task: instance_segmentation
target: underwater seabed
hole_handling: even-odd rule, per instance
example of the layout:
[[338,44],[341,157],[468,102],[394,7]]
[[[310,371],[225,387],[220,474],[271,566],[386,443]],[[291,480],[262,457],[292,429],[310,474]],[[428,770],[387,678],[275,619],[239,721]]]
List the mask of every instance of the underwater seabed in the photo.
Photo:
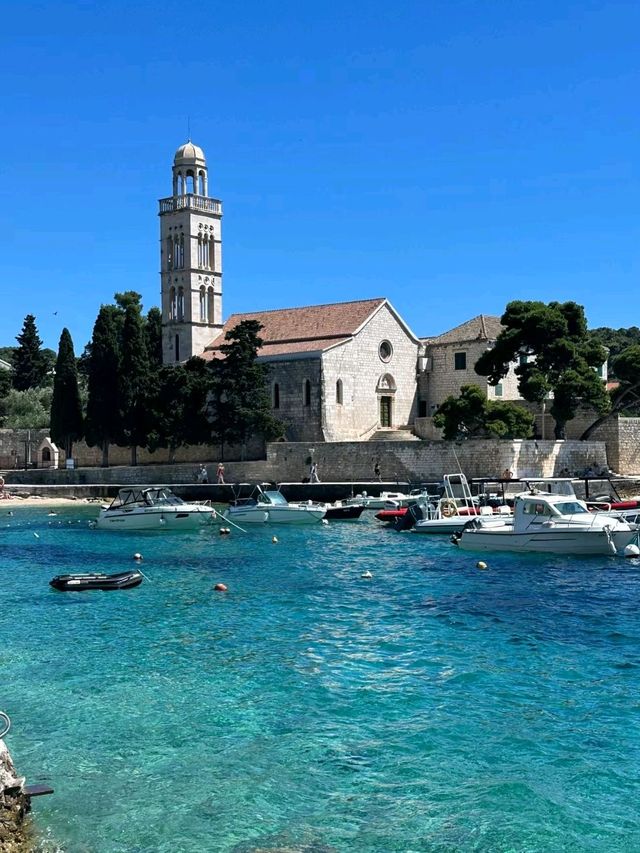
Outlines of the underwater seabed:
[[[46,848],[96,853],[297,850],[309,853],[429,850],[450,851],[639,850],[638,783],[640,667],[639,560],[500,554],[479,555],[459,552],[447,539],[394,533],[373,521],[281,529],[261,528],[220,537],[217,527],[180,535],[111,533],[88,529],[96,507],[61,509],[54,518],[39,506],[0,516],[0,576],[1,592],[0,706],[14,723],[7,741],[20,774],[55,787],[55,795],[34,800],[34,821]],[[144,583],[128,591],[69,593],[49,589],[52,576],[77,571],[118,572],[132,567],[135,552],[143,554]]]

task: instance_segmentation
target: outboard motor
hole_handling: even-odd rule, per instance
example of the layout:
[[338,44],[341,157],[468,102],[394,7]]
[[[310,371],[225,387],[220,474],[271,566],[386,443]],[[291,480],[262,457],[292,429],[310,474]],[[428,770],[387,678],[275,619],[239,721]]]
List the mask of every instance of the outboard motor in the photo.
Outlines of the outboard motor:
[[395,531],[403,531],[412,529],[415,526],[416,522],[425,518],[425,513],[422,508],[418,503],[413,503],[408,506],[405,514],[395,519],[393,526]]

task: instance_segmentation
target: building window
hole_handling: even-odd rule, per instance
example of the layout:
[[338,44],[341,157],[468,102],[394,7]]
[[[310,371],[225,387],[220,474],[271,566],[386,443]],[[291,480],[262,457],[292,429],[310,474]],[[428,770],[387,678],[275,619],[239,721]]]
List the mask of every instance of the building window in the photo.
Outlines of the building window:
[[184,320],[184,292],[182,287],[178,287],[177,304],[177,320],[181,322]]
[[336,402],[339,406],[343,404],[343,384],[341,379],[338,379],[336,383]]
[[213,287],[209,287],[207,294],[208,298],[207,311],[207,322],[211,323],[215,323],[214,316],[214,292]]
[[199,296],[200,320],[202,322],[207,322],[208,319],[207,314],[207,310],[208,304],[204,285],[200,287]]
[[280,391],[278,383],[274,383],[273,388],[273,409],[280,409]]
[[384,340],[380,343],[379,350],[379,355],[380,359],[384,362],[389,362],[391,359],[393,353],[393,349],[391,344],[388,340]]
[[526,365],[528,362],[528,354],[524,353],[520,353],[518,361],[520,366]]
[[169,317],[171,320],[175,320],[177,316],[177,310],[176,291],[175,287],[171,286],[169,293]]
[[418,400],[418,417],[427,417],[427,400]]
[[499,383],[495,385],[495,396],[498,397],[502,397],[503,395],[503,387],[502,383]]
[[180,361],[180,341],[179,336],[177,333],[175,336],[175,361],[178,362]]
[[466,360],[467,352],[456,352],[454,355],[454,370],[466,370],[467,363]]
[[305,407],[311,407],[311,384],[310,380],[306,379],[304,383],[303,399]]

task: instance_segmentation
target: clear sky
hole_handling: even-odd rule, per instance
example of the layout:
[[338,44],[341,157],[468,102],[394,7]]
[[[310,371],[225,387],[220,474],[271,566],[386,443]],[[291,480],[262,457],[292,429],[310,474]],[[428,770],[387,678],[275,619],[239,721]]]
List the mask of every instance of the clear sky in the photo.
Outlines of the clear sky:
[[0,153],[0,345],[12,345],[27,313],[34,313],[45,344],[56,349],[61,328],[68,325],[78,353],[89,339],[97,311],[117,290],[138,289],[147,308],[159,302],[157,199],[170,194],[173,151],[186,139],[189,116],[192,140],[206,150],[211,194],[223,200],[223,314],[386,295],[418,335],[439,333],[479,313],[500,314],[510,298],[575,300],[585,305],[590,325],[638,326],[639,221],[639,3],[584,0],[470,0],[279,2],[20,2],[1,1],[0,63],[2,74]]

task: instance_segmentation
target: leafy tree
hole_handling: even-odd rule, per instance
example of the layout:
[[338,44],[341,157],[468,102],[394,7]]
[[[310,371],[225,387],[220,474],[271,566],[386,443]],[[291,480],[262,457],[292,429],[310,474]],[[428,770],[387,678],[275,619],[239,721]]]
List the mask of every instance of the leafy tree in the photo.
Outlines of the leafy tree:
[[66,458],[72,457],[73,443],[81,438],[83,434],[83,423],[82,408],[78,383],[77,365],[71,336],[68,329],[64,328],[61,334],[55,370],[50,422],[52,440],[65,448]]
[[12,387],[11,376],[11,371],[4,369],[0,369],[0,427],[3,427],[7,414],[7,398]]
[[162,340],[162,317],[160,309],[156,307],[152,307],[147,313],[145,325],[145,338],[150,365],[151,369],[157,369],[161,368],[163,363]]
[[461,388],[460,397],[449,396],[438,409],[434,416],[434,425],[443,429],[445,440],[480,437],[509,438],[529,438],[533,433],[534,416],[520,405],[504,401],[489,401],[481,387],[474,385],[466,385]]
[[146,445],[149,432],[149,421],[148,402],[153,393],[152,382],[144,330],[144,325],[139,305],[131,303],[126,306],[124,324],[122,336],[121,363],[119,378],[119,395],[121,419],[121,440],[131,448],[131,465],[137,465],[137,447]]
[[116,315],[113,306],[102,306],[95,323],[91,342],[88,346],[87,372],[88,395],[85,428],[86,442],[91,446],[100,445],[103,453],[102,466],[108,468],[109,445],[116,442],[121,434],[120,424],[118,379],[120,370],[120,348]]
[[620,354],[628,348],[635,345],[640,345],[640,329],[636,326],[630,326],[632,327],[615,329],[607,327],[599,327],[590,331],[590,336],[600,344],[609,350],[609,377],[613,379],[618,379],[615,366],[616,359]]
[[219,347],[224,357],[211,363],[212,385],[209,401],[209,415],[214,440],[221,444],[224,452],[224,445],[233,442],[239,442],[243,447],[251,436],[258,435],[267,440],[282,436],[283,424],[271,415],[271,405],[266,385],[269,368],[257,361],[257,354],[263,342],[259,335],[262,326],[255,319],[241,322],[225,334],[226,343]]
[[4,427],[8,429],[44,429],[49,427],[52,396],[53,392],[51,386],[42,388],[32,388],[25,391],[18,391],[12,388],[3,401],[4,415]]
[[49,367],[48,361],[42,349],[42,342],[37,331],[34,315],[28,314],[25,318],[21,333],[17,336],[18,346],[14,351],[12,360],[13,372],[13,386],[16,390],[21,391],[42,386],[45,381]]
[[591,424],[581,436],[582,441],[588,439],[598,426],[605,422],[611,415],[619,413],[635,415],[640,408],[640,345],[636,344],[625,349],[613,360],[612,364],[619,381],[619,386],[611,391],[611,409]]
[[195,357],[190,359],[183,365],[168,366],[161,368],[158,375],[157,390],[150,404],[151,420],[153,427],[149,435],[148,447],[152,451],[159,447],[169,447],[169,461],[173,462],[175,450],[182,445],[205,443],[210,439],[210,428],[206,418],[207,400],[211,379],[209,368],[202,359]]
[[606,360],[606,352],[598,342],[589,336],[583,307],[573,302],[557,303],[514,301],[508,304],[501,320],[504,328],[497,338],[494,348],[484,352],[474,367],[478,375],[487,376],[492,384],[496,384],[507,374],[511,362],[523,355],[527,355],[527,361],[516,368],[519,392],[525,400],[540,404],[553,393],[549,410],[556,422],[555,435],[558,439],[564,438],[567,421],[571,420],[580,406],[590,406],[600,413],[607,410],[609,401],[604,384],[595,371]]

